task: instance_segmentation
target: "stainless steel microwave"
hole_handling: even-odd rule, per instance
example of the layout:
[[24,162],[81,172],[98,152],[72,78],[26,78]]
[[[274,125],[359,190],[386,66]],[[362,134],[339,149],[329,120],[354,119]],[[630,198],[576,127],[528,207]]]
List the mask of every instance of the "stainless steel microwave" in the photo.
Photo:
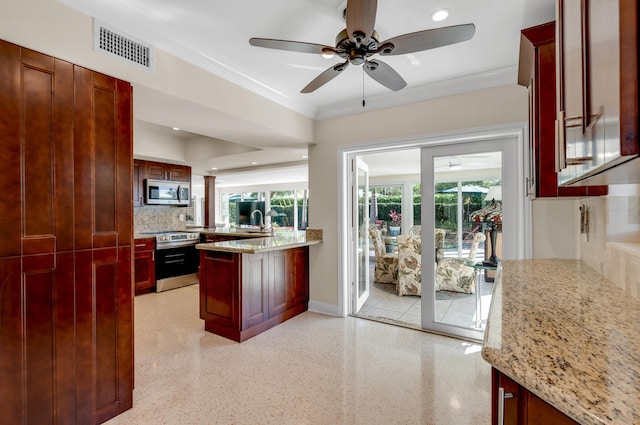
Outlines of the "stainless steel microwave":
[[144,184],[145,190],[145,203],[152,205],[175,205],[188,206],[190,199],[190,184],[187,182],[183,182],[164,180],[160,180],[146,179]]

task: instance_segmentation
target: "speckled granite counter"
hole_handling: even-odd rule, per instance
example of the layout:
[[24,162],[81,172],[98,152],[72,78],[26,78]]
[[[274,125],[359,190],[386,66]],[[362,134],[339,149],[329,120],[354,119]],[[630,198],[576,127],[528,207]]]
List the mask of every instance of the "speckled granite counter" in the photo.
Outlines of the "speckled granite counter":
[[191,227],[186,229],[186,231],[191,232],[196,232],[201,234],[220,235],[228,236],[251,237],[259,238],[271,236],[279,231],[274,231],[274,233],[267,231],[260,232],[255,229],[237,227],[237,228],[220,227],[216,228]]
[[516,260],[504,261],[495,286],[481,355],[488,363],[581,424],[640,424],[640,302],[629,297],[621,290],[579,260]]
[[262,237],[251,239],[243,239],[219,242],[198,244],[196,248],[203,250],[217,251],[237,253],[245,253],[252,254],[298,247],[315,245],[322,242],[318,240],[307,241],[304,231],[278,231],[271,235],[262,235]]

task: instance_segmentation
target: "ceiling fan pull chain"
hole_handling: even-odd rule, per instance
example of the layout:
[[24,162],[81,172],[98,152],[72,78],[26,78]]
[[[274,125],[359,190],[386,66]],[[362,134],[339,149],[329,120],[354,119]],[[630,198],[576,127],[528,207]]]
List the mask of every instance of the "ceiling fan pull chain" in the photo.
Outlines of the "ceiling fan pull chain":
[[362,107],[365,108],[365,75],[364,66],[362,66]]

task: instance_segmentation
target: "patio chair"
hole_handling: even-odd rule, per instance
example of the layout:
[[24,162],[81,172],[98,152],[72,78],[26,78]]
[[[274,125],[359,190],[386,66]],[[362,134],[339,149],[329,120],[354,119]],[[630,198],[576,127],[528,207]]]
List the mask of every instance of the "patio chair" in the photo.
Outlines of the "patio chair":
[[471,244],[469,254],[467,258],[448,258],[444,257],[437,259],[436,276],[436,291],[443,290],[453,291],[474,294],[476,289],[475,270],[464,263],[473,261],[479,244],[486,239],[484,233],[476,233]]
[[387,253],[385,244],[382,235],[381,230],[374,225],[369,227],[369,234],[374,247],[376,262],[374,270],[374,281],[378,283],[388,283],[397,284],[398,272],[398,255],[393,253]]

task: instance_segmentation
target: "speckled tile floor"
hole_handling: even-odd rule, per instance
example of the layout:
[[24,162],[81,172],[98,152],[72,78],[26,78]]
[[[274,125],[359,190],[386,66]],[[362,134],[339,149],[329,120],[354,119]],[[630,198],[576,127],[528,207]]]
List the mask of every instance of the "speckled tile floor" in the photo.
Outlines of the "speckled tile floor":
[[357,424],[484,425],[490,423],[490,366],[480,358],[480,345],[433,334],[352,317],[338,318],[307,312],[241,344],[206,332],[198,315],[198,286],[194,285],[162,293],[135,297],[135,384],[133,408],[108,422],[109,425],[129,424],[279,424]]

